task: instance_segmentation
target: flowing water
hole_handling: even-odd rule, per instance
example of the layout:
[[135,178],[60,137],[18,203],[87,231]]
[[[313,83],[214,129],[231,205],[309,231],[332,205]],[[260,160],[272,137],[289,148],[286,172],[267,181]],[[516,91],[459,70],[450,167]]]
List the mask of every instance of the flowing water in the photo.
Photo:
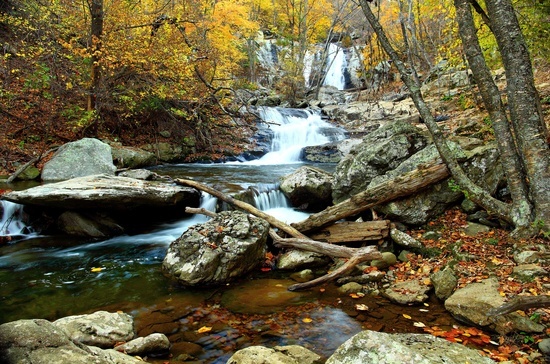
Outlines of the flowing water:
[[[416,308],[404,308],[392,305],[380,298],[367,297],[362,300],[372,308],[368,314],[359,314],[353,307],[358,302],[342,296],[332,287],[302,292],[290,292],[285,289],[292,283],[284,272],[260,272],[224,287],[192,289],[178,287],[161,274],[160,267],[168,246],[190,226],[205,221],[206,217],[198,215],[181,221],[149,228],[136,235],[125,235],[102,241],[85,241],[81,239],[39,235],[21,222],[22,206],[2,201],[1,235],[14,236],[11,241],[0,246],[0,323],[24,318],[43,318],[53,320],[60,317],[103,309],[111,311],[122,310],[135,316],[138,333],[142,336],[155,331],[166,333],[173,344],[172,355],[191,355],[207,363],[224,363],[234,351],[253,344],[272,345],[295,343],[306,346],[324,356],[329,356],[343,341],[365,328],[389,331],[418,331],[409,320],[402,320],[401,313],[427,316]],[[250,188],[255,192],[255,202],[258,207],[289,223],[307,217],[303,212],[294,210],[277,188],[278,178],[291,173],[303,164],[299,160],[299,150],[306,145],[321,144],[331,140],[325,131],[331,127],[314,114],[303,110],[263,109],[264,120],[272,122],[274,133],[272,151],[261,159],[246,163],[159,166],[153,169],[158,173],[180,178],[193,178],[227,193],[234,193]],[[449,317],[441,306],[434,302],[428,320],[441,326],[449,324]],[[214,211],[217,200],[208,195],[203,195],[202,206]],[[198,333],[197,329],[204,326],[213,328],[208,333]],[[321,166],[330,171],[333,165]]]

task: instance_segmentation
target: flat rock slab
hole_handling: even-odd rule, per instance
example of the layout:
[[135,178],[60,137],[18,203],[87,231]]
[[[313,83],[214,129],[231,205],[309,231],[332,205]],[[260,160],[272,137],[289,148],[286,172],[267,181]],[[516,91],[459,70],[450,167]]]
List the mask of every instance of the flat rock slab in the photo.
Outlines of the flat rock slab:
[[147,181],[124,177],[111,176],[102,174],[75,178],[60,182],[47,184],[20,191],[14,191],[4,194],[2,198],[19,204],[64,209],[100,209],[129,210],[139,207],[167,207],[181,205],[197,207],[200,201],[200,192],[193,188],[174,185],[165,182]]

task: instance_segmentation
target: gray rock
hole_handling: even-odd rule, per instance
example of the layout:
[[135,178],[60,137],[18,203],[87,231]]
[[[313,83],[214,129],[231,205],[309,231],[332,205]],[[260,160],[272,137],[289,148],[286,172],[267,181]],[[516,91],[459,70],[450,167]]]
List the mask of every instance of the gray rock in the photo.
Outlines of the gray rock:
[[540,252],[531,250],[525,250],[527,251],[522,251],[515,254],[514,255],[514,261],[519,265],[525,264],[536,263],[542,258]]
[[261,264],[265,257],[269,223],[262,219],[252,216],[240,211],[228,211],[220,213],[208,222],[190,227],[183,235],[171,244],[162,265],[162,269],[165,274],[183,285],[188,286],[208,284],[220,284],[228,282],[249,272]]
[[0,325],[0,362],[6,364],[106,364],[136,364],[144,362],[130,356],[115,351],[111,349],[105,350],[95,347],[88,347],[84,345],[74,343],[62,330],[47,320],[20,320]]
[[85,237],[100,238],[105,238],[111,236],[121,235],[125,230],[119,224],[110,217],[97,213],[92,212],[86,213],[80,213],[73,211],[67,211],[58,216],[57,225],[60,230],[68,235]]
[[318,364],[322,363],[321,357],[313,352],[307,349],[297,345],[291,345],[289,346],[277,346],[273,348],[269,348],[261,346],[253,346],[237,351],[227,362],[227,364]]
[[119,168],[127,168],[134,169],[152,166],[156,164],[156,157],[154,153],[137,148],[111,145],[112,151],[112,158],[115,165]]
[[366,189],[374,178],[396,168],[400,164],[412,155],[427,146],[427,140],[416,127],[404,122],[396,122],[387,125],[369,134],[364,138],[362,143],[357,145],[351,150],[349,155],[340,162],[335,170],[332,196],[334,203],[338,203]]
[[315,278],[315,276],[312,270],[310,269],[305,269],[299,272],[296,272],[290,275],[290,278],[295,281],[299,283],[301,283],[309,281]]
[[280,183],[280,188],[289,199],[293,206],[303,206],[309,209],[317,210],[321,210],[332,204],[332,188],[333,178],[331,174],[320,169],[308,166],[302,166],[290,175],[282,177]]
[[343,156],[341,152],[339,151],[337,142],[320,145],[314,146],[307,146],[302,149],[301,160],[310,162],[315,163],[339,163]]
[[98,311],[88,315],[69,316],[54,321],[53,324],[60,329],[74,342],[78,342],[86,345],[95,346],[102,348],[113,348],[117,342],[125,342],[133,339],[135,335],[132,316],[124,313],[111,313],[104,311]]
[[200,200],[200,194],[196,189],[158,182],[137,180],[130,178],[105,175],[90,176],[75,178],[66,181],[46,184],[21,191],[14,191],[4,194],[1,198],[21,204],[68,209],[97,209],[128,210],[143,206],[152,207],[199,206]]
[[376,259],[371,261],[371,266],[376,267],[380,269],[384,269],[389,267],[397,262],[397,258],[394,253],[388,252],[382,252],[382,259]]
[[296,270],[305,268],[309,268],[323,266],[329,263],[331,260],[330,258],[324,255],[318,253],[306,251],[296,249],[288,250],[281,254],[277,262],[277,268],[284,270]]
[[154,179],[156,175],[155,173],[145,169],[131,169],[133,170],[129,170],[121,172],[118,176],[143,180],[152,180]]
[[545,269],[540,266],[536,264],[522,264],[517,266],[513,270],[513,274],[519,278],[524,281],[532,281],[535,277],[546,276],[549,274]]
[[458,284],[458,280],[454,274],[451,268],[447,267],[446,268],[437,272],[432,274],[430,278],[434,287],[435,293],[438,298],[444,301],[453,293]]
[[423,248],[423,246],[420,242],[409,235],[395,228],[391,228],[393,229],[390,229],[390,236],[395,243],[401,246],[409,249],[413,248],[418,249]]
[[403,305],[418,304],[424,302],[429,298],[427,294],[431,288],[431,287],[423,284],[417,280],[411,280],[402,282],[392,283],[389,288],[382,290],[381,294],[392,301]]
[[115,350],[121,352],[123,352],[129,355],[137,355],[142,356],[154,354],[158,355],[161,354],[168,354],[170,347],[170,342],[166,335],[159,333],[154,333],[145,337],[141,337],[134,339],[116,347]]
[[195,152],[195,147],[192,143],[192,140],[187,144],[180,145],[176,145],[169,143],[165,142],[161,142],[154,144],[149,144],[142,146],[143,150],[153,153],[158,159],[158,161],[162,162],[171,163],[176,162],[183,161],[188,154]]
[[338,288],[338,291],[345,294],[353,293],[362,292],[363,288],[364,287],[360,284],[355,282],[350,282],[348,283],[347,283]]
[[339,347],[333,355],[327,360],[326,364],[397,364],[405,363],[412,364],[457,363],[495,364],[492,360],[479,354],[476,350],[468,348],[463,345],[455,343],[426,334],[392,334],[370,331],[362,331],[354,336]]
[[59,148],[50,160],[44,165],[41,176],[43,181],[54,181],[65,180],[78,177],[100,174],[115,175],[116,168],[113,162],[111,151],[111,147],[107,144],[92,138],[85,138],[78,141],[65,144]]
[[498,291],[499,284],[496,278],[490,278],[478,283],[472,283],[463,288],[456,290],[445,302],[445,308],[458,320],[473,325],[495,331],[503,335],[514,331],[535,332],[542,332],[544,327],[516,313],[496,316],[486,316],[487,311],[504,303],[504,299]]
[[468,222],[466,227],[463,229],[464,233],[468,236],[475,236],[480,233],[485,233],[490,232],[491,228],[485,225],[480,224],[472,222]]

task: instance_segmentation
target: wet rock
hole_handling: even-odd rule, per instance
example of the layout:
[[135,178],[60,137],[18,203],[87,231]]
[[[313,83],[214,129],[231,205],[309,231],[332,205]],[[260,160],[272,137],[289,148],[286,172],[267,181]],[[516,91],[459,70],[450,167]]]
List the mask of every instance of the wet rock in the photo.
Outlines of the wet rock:
[[98,311],[88,315],[69,316],[54,321],[53,324],[64,332],[72,340],[86,345],[95,346],[102,348],[113,348],[117,342],[125,342],[133,339],[135,335],[132,316],[124,313],[111,313],[104,311]]
[[120,352],[123,352],[129,355],[137,355],[141,356],[150,355],[156,356],[168,354],[170,347],[170,342],[168,338],[163,334],[158,333],[154,333],[149,335],[145,337],[141,337],[134,339],[116,347],[115,349]]
[[384,277],[386,273],[379,271],[375,271],[367,274],[363,274],[358,276],[354,276],[344,277],[337,280],[337,284],[339,285],[343,285],[350,282],[356,282],[354,283],[364,284],[373,282],[377,282],[381,281]]
[[360,284],[355,282],[350,282],[348,283],[347,283],[338,288],[338,291],[345,294],[353,293],[362,292],[363,288],[364,287]]
[[382,127],[364,137],[362,143],[355,146],[350,152],[338,165],[334,174],[333,190],[332,194],[334,203],[338,203],[366,189],[372,179],[385,173],[395,168],[412,155],[427,146],[427,139],[421,134],[420,130],[406,122],[395,122]]
[[151,152],[147,151],[137,148],[111,145],[112,151],[112,156],[113,162],[117,168],[127,168],[134,169],[152,166],[156,164],[156,156]]
[[295,281],[299,283],[301,283],[309,281],[315,278],[313,271],[309,269],[305,269],[305,270],[291,274],[290,278]]
[[200,193],[193,188],[178,186],[160,182],[144,181],[131,178],[102,175],[94,175],[76,178],[65,181],[43,185],[20,191],[14,191],[4,194],[2,198],[19,204],[66,209],[105,209],[123,211],[133,210],[137,207],[146,207],[150,208],[184,206],[198,206],[200,201]]
[[60,147],[49,161],[43,167],[41,178],[45,181],[53,181],[66,180],[78,177],[101,174],[111,175],[115,174],[116,168],[113,162],[111,151],[111,147],[107,144],[92,138],[85,138],[78,141],[68,143]]
[[332,204],[332,188],[333,178],[331,174],[320,169],[308,166],[302,166],[293,173],[287,176],[281,178],[280,188],[289,199],[293,206],[304,206],[308,209],[313,210],[321,210]]
[[331,262],[330,258],[325,255],[313,252],[305,251],[296,249],[292,249],[284,252],[279,258],[277,262],[277,268],[284,270],[296,270],[306,268],[310,268],[322,266],[326,265]]
[[110,236],[114,236],[122,234],[124,230],[116,221],[109,217],[98,213],[80,213],[73,211],[66,211],[59,216],[57,220],[57,225],[60,230],[68,235],[84,237],[101,238],[105,238]]
[[420,364],[447,363],[465,363],[488,364],[495,363],[490,359],[483,356],[476,351],[465,346],[426,334],[391,334],[366,330],[357,334],[340,346],[332,356],[327,360],[325,364],[372,364],[395,363]]
[[118,175],[122,177],[126,177],[131,178],[143,180],[152,180],[154,179],[156,175],[155,173],[145,169],[134,169],[130,170],[124,171],[119,174]]
[[468,236],[475,236],[480,233],[485,233],[490,231],[491,229],[487,226],[482,224],[478,224],[473,222],[468,222],[467,226],[463,229],[465,234]]
[[434,287],[435,293],[438,298],[443,301],[450,297],[454,291],[458,283],[458,280],[454,274],[451,268],[446,267],[446,268],[431,275],[430,278]]
[[516,313],[496,316],[486,316],[487,311],[504,303],[504,299],[498,291],[499,284],[496,278],[490,278],[478,283],[471,283],[465,287],[457,290],[445,301],[445,308],[458,320],[473,325],[492,330],[504,335],[514,331],[535,332],[542,332],[544,327]]
[[303,347],[296,345],[291,345],[289,346],[276,346],[273,348],[269,348],[261,346],[253,346],[237,351],[227,362],[227,364],[318,364],[322,363],[321,357],[313,352]]
[[40,175],[40,170],[37,168],[33,166],[29,166],[18,175],[16,179],[19,180],[23,180],[28,181],[37,179]]
[[61,363],[128,364],[144,363],[137,359],[111,349],[103,350],[97,347],[91,347],[74,343],[63,330],[47,320],[20,320],[0,325],[0,362],[6,364],[44,364]]
[[239,211],[228,211],[220,213],[208,222],[190,227],[183,235],[171,244],[162,265],[162,271],[168,276],[185,286],[226,283],[247,273],[256,268],[264,260],[269,226],[266,221]]
[[395,283],[392,283],[389,288],[382,290],[381,294],[385,297],[396,303],[405,305],[414,304],[418,304],[424,302],[429,298],[427,293],[432,288],[423,284],[417,280],[413,280],[409,281]]

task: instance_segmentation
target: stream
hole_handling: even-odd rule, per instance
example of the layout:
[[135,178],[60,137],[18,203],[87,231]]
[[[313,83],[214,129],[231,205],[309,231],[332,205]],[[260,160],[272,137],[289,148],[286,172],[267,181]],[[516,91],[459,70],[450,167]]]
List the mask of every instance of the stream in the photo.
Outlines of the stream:
[[[170,243],[180,236],[189,226],[206,221],[206,217],[198,215],[182,220],[151,227],[135,235],[125,235],[102,241],[85,241],[71,237],[43,236],[21,223],[21,206],[2,201],[2,215],[0,235],[13,237],[10,242],[0,246],[0,323],[21,319],[40,318],[52,320],[65,316],[102,310],[127,312],[135,317],[136,329],[140,336],[155,332],[165,333],[173,344],[171,362],[184,362],[193,358],[205,363],[224,363],[237,350],[250,345],[263,345],[267,346],[297,344],[305,346],[326,358],[343,342],[363,329],[391,332],[423,332],[412,324],[419,320],[428,325],[448,327],[455,323],[439,302],[433,298],[426,306],[406,307],[395,305],[380,297],[365,296],[356,300],[338,292],[335,286],[328,285],[303,292],[290,292],[285,288],[294,283],[289,277],[290,273],[278,271],[264,272],[260,271],[226,286],[190,289],[178,287],[161,274],[160,267]],[[225,193],[235,193],[251,187],[257,192],[256,201],[257,207],[288,223],[303,220],[308,214],[293,209],[277,187],[279,177],[289,174],[304,164],[299,158],[301,149],[308,145],[320,145],[346,136],[321,119],[319,115],[303,110],[267,108],[262,111],[264,120],[274,122],[271,151],[259,160],[221,164],[190,164],[159,166],[151,169],[155,172],[179,178],[191,178],[214,187]],[[203,195],[201,206],[214,211],[217,200],[208,195]],[[357,311],[356,304],[368,305],[368,311]],[[316,165],[331,172],[335,165]],[[158,359],[158,363],[165,363],[166,359]]]

